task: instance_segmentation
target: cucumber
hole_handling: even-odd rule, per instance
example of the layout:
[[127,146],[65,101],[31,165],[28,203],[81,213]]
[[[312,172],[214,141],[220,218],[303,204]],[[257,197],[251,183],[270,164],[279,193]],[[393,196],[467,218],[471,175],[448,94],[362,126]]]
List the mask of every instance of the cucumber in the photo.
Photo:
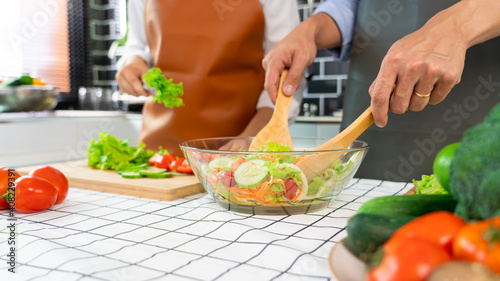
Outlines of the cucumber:
[[147,178],[168,178],[173,176],[173,174],[171,173],[164,172],[162,173],[151,173],[146,175]]
[[153,167],[150,167],[150,168],[138,171],[143,176],[150,178],[165,178],[170,177],[173,175],[171,173],[167,173],[167,170],[165,169]]
[[251,162],[247,161],[248,162],[244,162],[235,170],[234,175],[235,180],[238,185],[243,188],[255,188],[259,184],[263,182],[267,177],[269,172],[267,168]]
[[370,262],[380,246],[384,244],[391,236],[394,232],[402,226],[417,217],[416,216],[386,215],[363,213],[359,213],[350,218],[347,225],[348,238],[351,250],[363,260],[366,262]]
[[220,158],[216,158],[210,162],[209,162],[208,166],[212,169],[220,170],[225,171],[230,171],[233,160],[231,158],[227,157],[218,157]]
[[262,166],[265,166],[263,165],[267,162],[265,160],[261,159],[254,159],[250,160],[247,160],[255,164]]
[[365,213],[387,215],[399,215],[418,216],[435,211],[443,210],[444,211],[454,212],[457,202],[450,194],[418,194],[414,195],[400,195],[376,197],[366,202],[358,209],[357,213]]
[[122,172],[121,175],[124,178],[142,178],[143,176],[138,172]]
[[142,175],[145,176],[153,174],[163,173],[167,171],[166,169],[154,167],[147,167],[149,168],[139,170],[138,172]]

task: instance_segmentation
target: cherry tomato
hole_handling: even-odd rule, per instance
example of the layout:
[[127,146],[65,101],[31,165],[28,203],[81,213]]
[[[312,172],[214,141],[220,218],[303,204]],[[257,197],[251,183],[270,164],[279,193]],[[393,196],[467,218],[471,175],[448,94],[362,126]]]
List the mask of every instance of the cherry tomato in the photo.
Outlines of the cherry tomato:
[[455,259],[465,260],[475,262],[479,262],[486,266],[498,274],[500,274],[500,216],[499,216],[477,222],[470,223],[461,229],[453,240],[453,254]]
[[187,159],[184,157],[180,158],[178,158],[171,162],[170,167],[169,167],[171,171],[177,171],[177,168],[182,165],[183,161],[184,161]]
[[208,154],[195,151],[188,151],[192,158],[196,159],[197,162],[201,164],[207,164],[213,160],[216,156],[212,154]]
[[159,154],[155,154],[149,159],[149,163],[152,165],[153,165],[161,159],[161,155]]
[[385,243],[383,247],[384,253],[384,257],[379,265],[369,270],[368,274],[367,281],[425,281],[436,267],[451,260],[450,255],[440,246],[434,243],[415,237],[403,237],[392,241],[390,247]]
[[234,172],[235,171],[237,167],[239,167],[242,163],[248,161],[243,157],[238,157],[237,159],[233,160],[232,164],[231,165],[231,170]]
[[21,177],[16,180],[15,203],[15,210],[24,213],[31,213],[45,210],[54,205],[57,199],[57,189],[47,180],[30,175]]
[[438,244],[442,247],[451,255],[452,251],[452,240],[462,227],[466,225],[465,221],[461,218],[450,212],[442,211],[436,211],[421,216],[411,221],[404,225],[395,232],[388,242],[389,243],[393,240],[399,239],[403,237],[414,237],[426,240],[430,242]]
[[[15,180],[20,177],[19,173],[13,170],[9,171],[9,169],[4,167],[0,167],[0,196],[2,196],[7,193],[7,189],[10,181],[12,186],[13,185]],[[10,208],[6,199],[0,197],[0,210],[6,209]]]
[[57,199],[55,204],[61,203],[67,197],[69,186],[68,180],[64,174],[59,170],[50,166],[43,166],[35,169],[30,172],[29,175],[36,177],[42,178],[52,183],[57,190]]
[[181,165],[177,167],[177,171],[181,173],[193,174],[193,171],[189,163],[185,158],[184,160],[181,164]]
[[170,163],[176,159],[176,156],[171,154],[154,154],[149,160],[150,164],[151,164],[158,168],[169,169],[170,169]]
[[236,183],[234,177],[234,173],[231,171],[222,171],[217,174],[217,182],[227,187],[232,187],[236,186]]
[[297,193],[298,187],[298,186],[294,179],[290,178],[287,178],[285,181],[285,197],[290,200],[294,199]]

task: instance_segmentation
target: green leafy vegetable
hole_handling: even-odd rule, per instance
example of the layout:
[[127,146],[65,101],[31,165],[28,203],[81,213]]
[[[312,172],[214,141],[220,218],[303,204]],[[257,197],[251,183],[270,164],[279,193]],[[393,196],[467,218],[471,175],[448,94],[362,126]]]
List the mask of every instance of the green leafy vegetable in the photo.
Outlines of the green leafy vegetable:
[[455,212],[466,220],[479,220],[488,218],[496,215],[500,215],[500,102],[491,110],[482,122],[466,131],[461,139],[460,144],[456,149],[450,168],[450,192],[458,202],[457,207]]
[[87,151],[88,157],[88,165],[102,170],[122,170],[125,168],[129,168],[134,165],[148,163],[148,160],[154,155],[154,151],[144,149],[145,145],[142,143],[138,146],[129,146],[129,140],[120,140],[105,131],[99,134],[98,140],[92,139],[89,147]]
[[[272,141],[271,140],[268,144],[262,147],[253,149],[252,151],[267,152],[288,152],[293,150],[287,145],[284,145],[286,146],[281,145],[276,142]],[[274,154],[270,155],[270,156],[277,159],[279,163],[293,163],[297,156],[296,156],[292,154],[280,154],[276,153],[278,154]]]
[[253,149],[252,151],[260,151],[279,152],[283,152],[292,151],[292,150],[288,145],[284,146],[277,143],[278,142],[270,141],[268,144],[262,147]]
[[315,177],[309,184],[309,188],[308,191],[307,196],[313,196],[317,194],[324,186],[324,180],[323,180],[318,176],[319,177]]
[[416,187],[415,192],[417,194],[448,194],[448,193],[439,182],[437,178],[434,174],[430,174],[432,175],[422,175],[422,180],[418,181],[414,179],[413,182],[414,186]]
[[147,73],[143,75],[146,85],[150,88],[154,89],[157,95],[153,98],[153,102],[159,103],[163,103],[167,107],[171,108],[185,106],[181,97],[184,94],[182,82],[177,84],[173,83],[171,79],[167,79],[162,73],[161,69],[154,67],[149,69]]

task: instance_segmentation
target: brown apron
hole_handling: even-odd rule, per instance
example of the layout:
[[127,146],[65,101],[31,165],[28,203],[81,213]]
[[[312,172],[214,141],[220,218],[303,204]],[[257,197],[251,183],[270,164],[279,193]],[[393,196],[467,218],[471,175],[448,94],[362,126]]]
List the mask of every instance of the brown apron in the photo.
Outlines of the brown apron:
[[257,0],[208,1],[188,0],[147,0],[145,10],[145,26],[148,42],[155,66],[161,68],[166,78],[172,78],[174,83],[182,82],[184,87],[183,99],[185,106],[172,109],[167,108],[162,104],[147,102],[144,107],[142,129],[139,140],[145,143],[148,149],[157,149],[160,145],[174,155],[182,156],[178,143],[192,139],[212,137],[235,136],[241,133],[255,114],[257,101],[263,89],[264,73],[261,63],[263,56],[264,18],[261,3]]

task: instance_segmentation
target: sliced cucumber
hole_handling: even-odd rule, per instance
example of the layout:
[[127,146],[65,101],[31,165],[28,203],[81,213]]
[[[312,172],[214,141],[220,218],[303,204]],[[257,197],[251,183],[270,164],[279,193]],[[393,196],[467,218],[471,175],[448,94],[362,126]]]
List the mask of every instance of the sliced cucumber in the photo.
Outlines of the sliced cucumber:
[[172,173],[168,173],[166,169],[159,168],[153,167],[149,167],[149,168],[141,170],[139,172],[142,176],[150,178],[167,178],[172,176]]
[[251,162],[258,165],[263,166],[265,166],[263,165],[267,162],[265,160],[261,159],[251,159],[253,160],[248,160]]
[[144,176],[142,175],[138,172],[122,172],[121,175],[124,178],[141,178]]
[[142,169],[138,171],[141,175],[146,176],[152,175],[159,174],[167,172],[167,170],[165,169],[153,167],[150,167],[146,169]]
[[230,171],[233,160],[231,158],[227,157],[218,157],[220,158],[216,158],[209,163],[208,166],[212,169],[220,170],[225,171]]
[[268,176],[269,172],[267,168],[254,163],[249,161],[243,163],[238,167],[234,173],[234,177],[236,182],[240,187],[245,188],[255,188],[259,184],[263,182]]
[[173,176],[173,174],[171,173],[164,172],[160,173],[151,173],[146,175],[147,178],[168,178]]

